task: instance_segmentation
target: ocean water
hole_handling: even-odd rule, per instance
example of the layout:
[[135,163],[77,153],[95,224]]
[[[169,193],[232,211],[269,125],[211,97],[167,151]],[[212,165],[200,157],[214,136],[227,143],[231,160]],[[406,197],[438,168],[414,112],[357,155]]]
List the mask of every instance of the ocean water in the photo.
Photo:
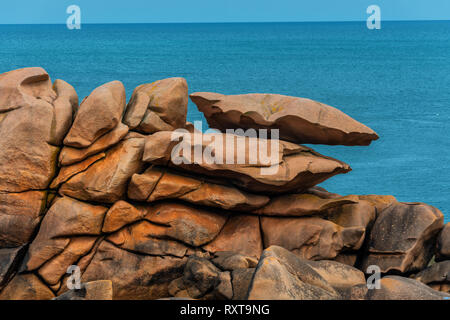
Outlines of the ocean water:
[[[179,24],[109,25],[82,25],[82,30],[68,30],[65,25],[0,25],[0,72],[31,66],[43,66],[54,79],[61,78],[72,84],[77,90],[80,100],[98,86],[112,80],[121,80],[126,87],[128,99],[137,85],[168,77],[181,76],[187,79],[190,91],[212,91],[228,94],[251,93],[276,93],[311,98],[336,107],[372,128],[380,135],[380,139],[367,147],[313,146],[317,151],[344,161],[352,166],[353,172],[331,178],[321,185],[330,191],[345,194],[392,194],[401,201],[426,202],[441,209],[449,222],[450,215],[450,22],[383,22],[381,30],[368,30],[363,22],[334,23]],[[191,101],[187,118],[191,121],[204,119]]]

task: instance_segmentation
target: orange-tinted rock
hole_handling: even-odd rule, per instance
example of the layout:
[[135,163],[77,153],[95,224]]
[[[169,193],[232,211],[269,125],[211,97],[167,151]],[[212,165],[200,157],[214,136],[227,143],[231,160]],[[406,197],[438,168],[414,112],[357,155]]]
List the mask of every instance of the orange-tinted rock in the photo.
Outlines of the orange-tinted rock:
[[119,247],[126,250],[143,254],[154,255],[169,255],[179,257],[184,257],[187,251],[187,247],[180,242],[167,239],[168,235],[170,232],[168,227],[153,224],[147,221],[142,221],[126,227],[108,237],[106,239]]
[[168,296],[168,284],[173,280],[181,276],[184,266],[186,262],[186,258],[179,258],[167,256],[165,257],[138,255],[122,250],[107,242],[103,241],[96,252],[92,260],[83,274],[81,281],[86,282],[98,280],[111,280],[113,284],[114,299],[148,300]]
[[[179,169],[216,178],[223,178],[242,188],[255,192],[268,193],[285,193],[291,191],[301,192],[339,173],[345,173],[351,170],[347,164],[319,154],[309,148],[282,141],[272,146],[272,140],[268,140],[238,136],[231,134],[204,134],[204,135],[185,133],[180,137],[181,141],[173,140],[173,132],[158,132],[146,138],[143,160],[155,164],[174,166]],[[273,151],[268,153],[268,159],[260,158],[254,151],[258,145],[260,149],[265,148]],[[196,150],[201,150],[202,157],[194,156]],[[216,155],[212,159],[210,155]],[[171,151],[176,147],[175,152]]]
[[203,247],[206,250],[213,253],[224,251],[231,251],[252,257],[257,258],[261,255],[263,248],[260,230],[259,219],[257,216],[247,215],[235,215],[230,217],[220,233],[214,240]]
[[77,112],[72,126],[64,141],[65,145],[78,148],[85,148],[93,144],[99,138],[116,127],[121,120],[126,101],[124,85],[119,81],[112,81],[97,88],[85,99],[81,103]]
[[258,260],[253,257],[234,252],[228,251],[215,252],[215,256],[212,260],[213,263],[222,270],[231,271],[239,269],[255,268],[258,262]]
[[177,203],[162,203],[155,205],[142,207],[145,213],[145,219],[156,224],[167,226],[164,232],[165,237],[181,241],[189,245],[196,246],[201,246],[214,239],[223,227],[227,219],[225,215],[214,212]]
[[332,208],[340,207],[346,204],[353,204],[358,202],[358,196],[347,196],[334,199],[323,199],[315,195],[309,194],[290,194],[288,195],[284,195],[272,198],[268,204],[262,208],[253,212],[257,214],[273,216],[310,216],[318,214]]
[[377,140],[378,136],[374,131],[337,109],[319,102],[303,98],[292,97],[275,94],[263,94],[225,95],[207,92],[199,92],[190,95],[191,99],[205,116],[210,127],[218,129],[223,132],[227,129],[243,128],[266,129],[279,129],[281,139],[298,143],[305,143],[339,145],[369,145],[373,140]]
[[38,234],[30,246],[27,254],[24,260],[23,269],[31,271],[38,268],[46,262],[61,252],[69,245],[70,241],[67,237],[80,236],[95,236],[100,235],[104,218],[107,208],[100,206],[96,206],[78,201],[67,197],[63,197],[56,200],[45,216],[41,224]]
[[366,270],[369,265],[376,265],[380,267],[382,273],[394,272],[399,273],[415,272],[424,269],[434,254],[434,250],[436,243],[436,237],[443,225],[443,214],[437,209],[429,205],[418,203],[395,203],[380,213],[371,231],[369,241],[368,255],[364,258],[362,270]]
[[186,122],[187,107],[188,101],[188,89],[186,80],[183,78],[169,78],[138,86],[134,91],[127,108],[124,118],[124,122],[131,128],[146,133],[153,133],[159,131],[173,130],[179,128],[183,128]]
[[50,188],[54,189],[58,188],[61,184],[65,182],[77,174],[84,171],[88,168],[94,163],[105,157],[107,155],[104,153],[100,153],[91,157],[90,157],[79,163],[61,168],[59,172],[57,177],[51,182]]
[[46,192],[40,191],[27,191],[29,192],[15,193],[0,193],[0,248],[7,247],[15,247],[27,244],[34,232],[36,227],[39,223],[43,212],[45,208],[46,198]]
[[60,193],[80,200],[113,203],[121,199],[125,195],[128,183],[132,175],[141,171],[142,165],[141,161],[144,143],[144,139],[138,138],[131,138],[123,141],[113,148],[106,152],[106,157],[90,166],[87,170],[76,175],[63,184],[59,191]]
[[357,227],[361,228],[365,230],[360,239],[359,243],[355,244],[353,248],[357,250],[361,248],[365,239],[366,233],[372,226],[376,218],[376,207],[371,203],[365,200],[361,200],[355,204],[347,204],[340,207],[335,208],[328,210],[327,215],[327,219],[333,222],[342,227],[348,228],[349,227]]
[[70,241],[66,248],[59,254],[55,257],[44,264],[38,271],[39,275],[45,280],[47,284],[54,285],[58,283],[63,275],[65,275],[67,271],[70,266],[76,264],[79,258],[83,256],[89,252],[93,246],[97,238],[95,237],[73,237]]
[[450,259],[450,223],[447,223],[439,234],[437,242],[437,256],[436,254],[437,261],[445,260],[446,259]]
[[38,277],[33,274],[25,274],[21,275],[18,275],[12,279],[9,283],[0,294],[0,300],[49,300],[55,297],[54,296],[53,292],[45,285],[42,282]]
[[23,107],[35,105],[38,99],[51,103],[56,98],[56,94],[53,90],[51,81],[49,76],[45,70],[39,67],[32,67],[15,70],[0,74],[0,112],[11,110],[19,107]]
[[120,122],[117,127],[102,136],[90,146],[82,149],[65,146],[62,149],[59,156],[59,164],[62,166],[67,166],[81,161],[92,155],[97,154],[118,143],[128,132],[128,127]]
[[165,199],[180,199],[198,205],[217,207],[229,210],[237,210],[246,211],[263,206],[270,200],[267,196],[255,195],[245,192],[239,190],[234,187],[203,181],[205,180],[182,175],[171,171],[156,167],[147,169],[142,175],[134,175],[129,186],[128,194],[131,199],[150,202]]
[[419,281],[431,287],[436,290],[442,291],[448,293],[450,293],[448,289],[450,288],[450,260],[446,260],[441,262],[435,263],[413,276],[414,279]]
[[264,244],[267,247],[274,245],[286,248],[302,258],[310,260],[315,260],[334,259],[342,250],[357,250],[365,231],[364,227],[342,227],[330,221],[317,217],[303,217],[295,218],[273,217],[262,217],[261,222]]
[[388,195],[358,195],[359,199],[362,200],[370,202],[377,210],[377,214],[381,212],[392,204],[397,202],[397,200],[395,197]]
[[41,190],[46,189],[55,173],[56,160],[58,151],[58,148],[49,144],[52,139],[52,126],[54,114],[52,105],[42,100],[36,100],[35,104],[29,106],[21,107],[5,113],[0,118],[0,191],[7,192],[21,192],[31,190]]
[[124,226],[130,224],[139,220],[143,218],[143,212],[137,209],[132,205],[122,200],[117,202],[110,208],[106,214],[104,222],[102,231],[105,233],[110,233],[118,230]]

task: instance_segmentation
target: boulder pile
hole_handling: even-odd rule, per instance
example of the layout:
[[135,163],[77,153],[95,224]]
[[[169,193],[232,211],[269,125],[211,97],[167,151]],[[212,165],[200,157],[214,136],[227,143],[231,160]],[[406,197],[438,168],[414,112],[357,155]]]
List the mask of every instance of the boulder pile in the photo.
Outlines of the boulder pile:
[[[374,131],[333,107],[307,99],[268,94],[228,96],[215,93],[195,93],[190,96],[216,133],[203,134],[186,120],[189,95],[186,80],[182,78],[165,79],[136,87],[127,105],[124,85],[117,80],[95,88],[80,104],[75,88],[61,80],[52,81],[43,68],[27,68],[0,74],[0,299],[165,299],[170,298],[209,299],[442,299],[450,296],[450,228],[439,210],[423,203],[401,203],[392,196],[366,195],[338,195],[316,186],[327,179],[352,170],[348,164],[321,154],[300,144],[368,145],[379,137]],[[270,162],[253,158],[256,151],[270,144]],[[256,136],[233,133],[227,129],[255,130]],[[75,275],[79,275],[80,289],[70,287]],[[376,289],[367,285],[377,269]],[[210,156],[209,160],[196,157],[196,151]],[[267,129],[270,136],[264,136],[259,129]]]

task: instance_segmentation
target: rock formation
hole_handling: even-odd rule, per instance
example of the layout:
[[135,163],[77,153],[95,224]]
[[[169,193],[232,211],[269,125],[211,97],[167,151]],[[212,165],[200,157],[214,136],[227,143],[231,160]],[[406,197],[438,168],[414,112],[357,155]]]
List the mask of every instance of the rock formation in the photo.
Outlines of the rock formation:
[[[78,98],[74,88],[62,80],[52,81],[43,68],[27,68],[0,74],[0,299],[32,299],[82,300],[187,298],[192,299],[441,299],[448,296],[449,229],[438,209],[419,203],[401,203],[391,196],[365,195],[341,195],[329,192],[316,185],[336,175],[349,172],[351,166],[296,143],[367,145],[378,137],[372,130],[334,108],[305,99],[271,95],[226,96],[208,93],[196,93],[190,97],[204,113],[210,125],[224,132],[202,134],[186,121],[188,90],[186,81],[181,78],[165,79],[136,87],[127,105],[124,85],[117,80],[98,87],[78,105]],[[280,139],[226,132],[235,128],[250,129],[280,129]],[[365,282],[375,264],[381,271],[380,289],[369,289]],[[73,288],[74,274],[80,275],[80,288]],[[254,157],[258,149],[265,157]]]

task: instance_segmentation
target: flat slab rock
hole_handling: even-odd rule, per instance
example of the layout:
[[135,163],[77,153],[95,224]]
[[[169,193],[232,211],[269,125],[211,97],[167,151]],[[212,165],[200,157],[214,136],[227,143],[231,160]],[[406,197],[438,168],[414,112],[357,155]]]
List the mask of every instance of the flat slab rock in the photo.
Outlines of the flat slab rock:
[[247,129],[279,129],[279,134],[281,139],[303,144],[356,145],[369,145],[373,140],[377,140],[378,136],[373,130],[350,117],[336,108],[309,99],[286,96],[275,94],[257,94],[225,95],[209,92],[198,92],[190,95],[191,99],[205,116],[210,127],[218,129],[224,132],[228,129],[242,128]]
[[[346,164],[338,160],[324,156],[306,147],[283,141],[279,142],[278,146],[274,145],[273,150],[267,162],[263,159],[254,159],[254,147],[261,146],[271,149],[270,140],[266,140],[239,136],[231,134],[193,134],[186,131],[178,136],[178,140],[173,137],[174,133],[170,131],[161,131],[147,137],[145,143],[143,161],[159,165],[174,167],[181,170],[216,178],[226,179],[241,188],[258,193],[283,193],[291,191],[299,191],[307,189],[337,174],[350,172],[351,168]],[[200,157],[195,155],[195,150],[201,150]],[[232,145],[227,147],[227,141],[235,141]],[[215,156],[215,160],[208,158],[208,154]]]

